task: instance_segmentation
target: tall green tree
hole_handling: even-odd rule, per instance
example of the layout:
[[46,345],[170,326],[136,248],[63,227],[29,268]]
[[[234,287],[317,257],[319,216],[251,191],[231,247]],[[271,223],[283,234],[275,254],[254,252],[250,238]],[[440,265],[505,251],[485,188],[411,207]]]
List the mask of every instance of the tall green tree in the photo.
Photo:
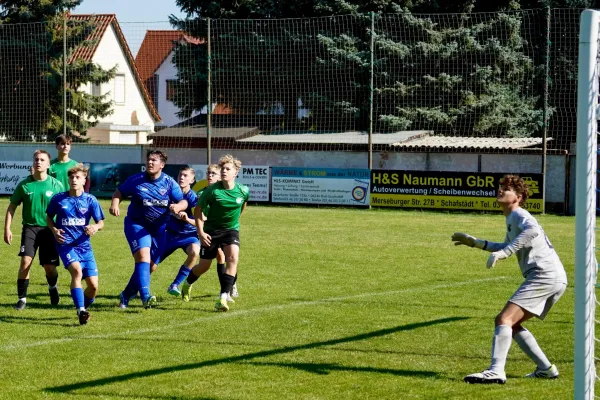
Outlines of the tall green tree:
[[[481,0],[379,0],[322,0],[291,2],[273,2],[269,0],[228,1],[224,0],[177,0],[177,5],[191,17],[185,20],[172,19],[173,24],[197,37],[206,38],[205,18],[219,19],[211,22],[213,96],[236,110],[252,115],[271,109],[284,109],[283,128],[319,131],[350,129],[366,130],[368,126],[370,62],[371,12],[375,13],[375,69],[374,106],[377,131],[431,129],[438,133],[460,135],[521,137],[539,134],[543,127],[543,88],[546,41],[546,21],[544,7],[562,6],[577,7],[594,2],[589,0],[502,0],[493,2]],[[176,103],[188,115],[206,105],[205,96],[182,94]],[[186,73],[187,85],[203,87],[193,79],[203,80],[206,75]],[[309,118],[297,119],[298,98],[310,112]],[[194,61],[197,67],[207,65],[206,51],[202,50]],[[192,62],[182,57],[177,69],[191,71]],[[265,21],[256,19],[306,18],[314,19]],[[534,6],[536,11],[524,11]]]
[[[87,83],[98,84],[109,82],[114,76],[116,69],[104,70],[98,65],[76,56],[76,51],[95,45],[88,37],[96,27],[94,21],[69,21],[68,13],[82,2],[82,0],[2,0],[0,12],[0,135],[9,140],[53,141],[64,129],[63,96],[64,92],[63,65],[66,59],[67,84],[66,89],[67,100],[66,125],[68,133],[77,132],[84,136],[89,127],[96,125],[98,119],[112,114],[112,101],[105,95],[96,96],[80,90]],[[62,50],[65,36],[67,43],[67,54]],[[66,36],[64,29],[65,17],[67,21]]]

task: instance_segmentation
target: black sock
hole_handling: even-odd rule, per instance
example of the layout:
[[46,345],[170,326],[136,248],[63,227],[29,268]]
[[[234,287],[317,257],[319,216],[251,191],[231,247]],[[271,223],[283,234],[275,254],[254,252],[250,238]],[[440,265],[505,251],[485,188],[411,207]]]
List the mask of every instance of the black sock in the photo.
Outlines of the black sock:
[[58,278],[58,274],[51,276],[46,275],[47,282],[50,287],[52,287],[56,286]]
[[27,296],[27,292],[29,283],[29,279],[18,279],[17,282],[17,291],[18,297],[19,299],[28,297]]
[[237,281],[237,276],[238,278],[237,272],[234,278],[233,284],[235,284]]
[[235,277],[227,274],[228,273],[224,273],[220,281],[221,285],[221,292],[219,293],[229,293],[231,292]]
[[186,279],[187,283],[190,285],[191,285],[199,279],[199,276],[196,276],[192,270]]
[[221,264],[217,263],[217,272],[219,279],[219,283],[221,280],[222,275],[225,273],[225,264]]

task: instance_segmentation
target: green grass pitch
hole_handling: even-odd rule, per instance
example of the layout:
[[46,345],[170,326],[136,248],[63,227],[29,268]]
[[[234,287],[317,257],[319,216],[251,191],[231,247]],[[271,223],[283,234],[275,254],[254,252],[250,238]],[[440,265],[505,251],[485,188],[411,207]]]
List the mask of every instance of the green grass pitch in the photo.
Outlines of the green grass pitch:
[[[488,367],[494,318],[522,280],[516,259],[503,260],[492,271],[485,268],[487,252],[453,245],[449,237],[456,230],[499,242],[504,238],[505,223],[503,215],[385,210],[329,209],[290,207],[250,206],[242,217],[239,287],[240,297],[227,314],[212,311],[219,287],[214,267],[194,285],[192,302],[185,303],[165,293],[185,256],[179,251],[162,264],[152,277],[152,292],[160,298],[158,308],[144,311],[138,298],[127,310],[118,309],[118,296],[132,272],[133,262],[122,229],[126,204],[122,204],[119,219],[108,215],[108,201],[102,201],[107,226],[92,239],[100,274],[100,295],[90,309],[91,319],[87,326],[79,326],[69,292],[69,274],[60,266],[61,305],[51,308],[42,267],[33,265],[27,310],[15,311],[21,207],[13,224],[14,245],[0,244],[0,399],[431,399],[560,399],[573,398],[573,324],[574,218],[548,215],[537,217],[563,260],[570,282],[566,292],[545,322],[533,321],[526,324],[562,375],[558,380],[544,381],[521,378],[536,367],[513,342],[507,364],[507,385],[466,385],[461,378]],[[8,200],[0,199],[3,223]]]

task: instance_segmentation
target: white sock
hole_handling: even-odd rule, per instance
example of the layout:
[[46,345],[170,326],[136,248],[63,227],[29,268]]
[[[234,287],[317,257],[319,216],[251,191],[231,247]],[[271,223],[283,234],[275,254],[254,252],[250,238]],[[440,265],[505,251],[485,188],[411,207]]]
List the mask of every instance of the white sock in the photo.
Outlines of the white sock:
[[19,300],[24,302],[25,304],[26,302],[26,298],[25,297],[23,298],[19,298]]
[[546,370],[551,367],[551,363],[546,356],[539,346],[536,340],[529,330],[525,329],[518,332],[514,335],[514,339],[522,350],[523,350],[530,359],[535,362],[538,368],[542,370]]
[[512,328],[507,325],[498,325],[495,329],[492,345],[492,361],[489,369],[498,373],[504,373],[505,366],[508,353],[512,340]]
[[220,296],[221,299],[226,300],[227,300],[228,293],[221,293]]

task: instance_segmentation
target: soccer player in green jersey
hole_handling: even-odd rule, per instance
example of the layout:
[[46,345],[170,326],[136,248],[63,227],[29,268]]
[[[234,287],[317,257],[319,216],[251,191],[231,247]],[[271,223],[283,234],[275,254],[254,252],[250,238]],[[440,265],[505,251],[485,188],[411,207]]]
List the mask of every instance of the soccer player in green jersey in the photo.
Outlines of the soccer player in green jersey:
[[[234,181],[241,167],[241,162],[229,154],[220,159],[218,164],[220,168],[221,181],[215,183],[204,190],[195,209],[195,219],[201,244],[200,261],[192,270],[184,284],[184,288],[192,284],[205,272],[209,269],[212,261],[217,255],[218,249],[222,247],[225,257],[226,265],[224,273],[219,277],[221,286],[220,297],[214,307],[219,311],[229,311],[227,299],[232,289],[237,271],[240,241],[239,232],[239,218],[246,206],[249,196],[249,188]],[[203,210],[209,210],[204,221]]]
[[[57,158],[51,160],[48,174],[61,182],[67,192],[69,189],[69,184],[68,171],[80,164],[76,160],[70,159],[69,155],[71,148],[72,141],[70,137],[66,135],[59,135],[55,140],[56,147],[58,154]],[[90,179],[88,177],[84,186],[84,191],[89,193],[90,183]]]
[[17,287],[18,301],[14,308],[22,311],[26,305],[26,301],[30,269],[34,257],[39,247],[39,263],[44,267],[49,288],[49,292],[52,305],[57,305],[60,299],[57,287],[58,271],[59,260],[53,235],[47,225],[46,218],[46,209],[53,195],[65,191],[60,181],[48,175],[48,170],[50,166],[50,154],[44,150],[38,150],[34,152],[33,165],[33,174],[21,181],[18,185],[10,199],[10,203],[6,213],[4,229],[4,241],[11,246],[13,236],[10,228],[17,207],[23,202],[22,220],[22,230],[20,250],[19,255],[21,259],[18,274]]
[[[208,186],[220,181],[220,167],[216,164],[210,164],[207,168],[206,174]],[[219,248],[216,256],[217,264],[217,273],[220,281],[225,269],[225,256],[222,249]],[[184,284],[182,294],[183,301],[190,301],[190,294],[192,286]],[[228,301],[235,302],[231,296],[238,297],[238,296],[235,280]],[[206,189],[206,187],[196,192],[199,199]],[[204,209],[202,217],[206,220],[206,214],[208,214],[208,209]],[[211,259],[206,268],[207,270],[210,266],[212,260]],[[235,279],[237,279],[237,275],[236,273]]]

